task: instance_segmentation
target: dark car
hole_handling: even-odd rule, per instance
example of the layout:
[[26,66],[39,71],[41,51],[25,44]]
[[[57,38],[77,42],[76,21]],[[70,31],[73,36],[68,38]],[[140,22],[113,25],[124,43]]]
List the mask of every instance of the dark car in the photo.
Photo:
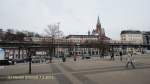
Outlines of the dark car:
[[8,61],[10,60],[0,60],[0,65],[5,66],[5,65],[9,65],[12,64]]

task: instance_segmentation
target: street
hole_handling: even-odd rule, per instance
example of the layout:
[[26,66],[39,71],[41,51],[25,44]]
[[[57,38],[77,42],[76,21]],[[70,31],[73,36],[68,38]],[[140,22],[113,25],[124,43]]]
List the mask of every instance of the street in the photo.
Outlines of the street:
[[150,73],[150,55],[148,54],[144,54],[146,55],[134,55],[135,61],[135,65],[136,69],[132,69],[131,65],[129,68],[127,68],[125,67],[126,63],[126,56],[123,57],[123,61],[120,61],[119,57],[117,56],[116,56],[114,61],[110,61],[110,59],[111,58],[107,57],[103,59],[98,57],[94,57],[90,59],[85,59],[83,60],[79,58],[78,57],[77,61],[73,61],[73,58],[67,58],[66,62],[62,62],[61,59],[55,59],[54,58],[53,63],[45,64],[47,63],[36,64],[32,64],[32,74],[30,75],[28,73],[28,64],[18,64],[14,65],[6,66],[5,67],[0,69],[0,77],[14,76],[34,76],[32,77],[41,76],[51,76],[54,78],[44,79],[27,79],[29,80],[21,79],[6,79],[4,80],[0,79],[0,84],[20,84],[18,83],[25,84],[32,84],[34,83],[39,84],[43,83],[41,84],[150,84],[150,79],[149,81]]

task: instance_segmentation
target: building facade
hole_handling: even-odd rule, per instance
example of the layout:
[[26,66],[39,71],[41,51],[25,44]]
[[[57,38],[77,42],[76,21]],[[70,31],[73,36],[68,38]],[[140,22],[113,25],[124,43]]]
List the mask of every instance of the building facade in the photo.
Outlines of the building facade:
[[87,41],[97,41],[98,39],[99,38],[95,35],[68,35],[66,38],[66,39],[71,41],[75,43],[83,43]]
[[143,32],[143,36],[144,44],[149,45],[150,45],[150,31],[143,31],[142,34]]
[[121,37],[121,41],[123,42],[127,42],[135,44],[143,44],[144,40],[143,42],[143,35],[141,31],[135,30],[123,30],[123,32],[122,30],[120,35]]

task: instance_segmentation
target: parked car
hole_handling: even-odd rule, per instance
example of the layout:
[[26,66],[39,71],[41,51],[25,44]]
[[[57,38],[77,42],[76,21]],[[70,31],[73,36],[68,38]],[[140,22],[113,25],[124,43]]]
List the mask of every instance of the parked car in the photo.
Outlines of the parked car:
[[92,57],[88,54],[84,54],[83,57],[83,58],[90,59]]
[[40,59],[32,59],[32,63],[40,63]]
[[9,64],[8,60],[0,60],[0,65],[3,65],[1,66],[5,65],[9,65]]

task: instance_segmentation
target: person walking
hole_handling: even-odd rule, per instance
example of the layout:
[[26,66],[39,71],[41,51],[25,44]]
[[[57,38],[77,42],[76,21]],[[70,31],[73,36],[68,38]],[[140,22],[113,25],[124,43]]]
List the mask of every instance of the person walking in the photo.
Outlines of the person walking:
[[49,64],[50,63],[52,63],[52,56],[50,56]]
[[74,56],[74,61],[76,61],[77,57],[76,53]]
[[127,58],[127,62],[126,66],[128,69],[128,65],[131,64],[132,68],[136,69],[135,68],[134,61],[135,61],[132,55],[133,55],[132,51],[130,52],[129,53],[129,54]]
[[100,57],[103,58],[104,58],[104,52],[102,52]]
[[120,57],[120,61],[122,61],[122,51],[119,52]]
[[65,62],[66,61],[64,52],[63,51],[62,62]]
[[109,60],[114,60],[114,52],[112,52],[111,55],[111,59]]

